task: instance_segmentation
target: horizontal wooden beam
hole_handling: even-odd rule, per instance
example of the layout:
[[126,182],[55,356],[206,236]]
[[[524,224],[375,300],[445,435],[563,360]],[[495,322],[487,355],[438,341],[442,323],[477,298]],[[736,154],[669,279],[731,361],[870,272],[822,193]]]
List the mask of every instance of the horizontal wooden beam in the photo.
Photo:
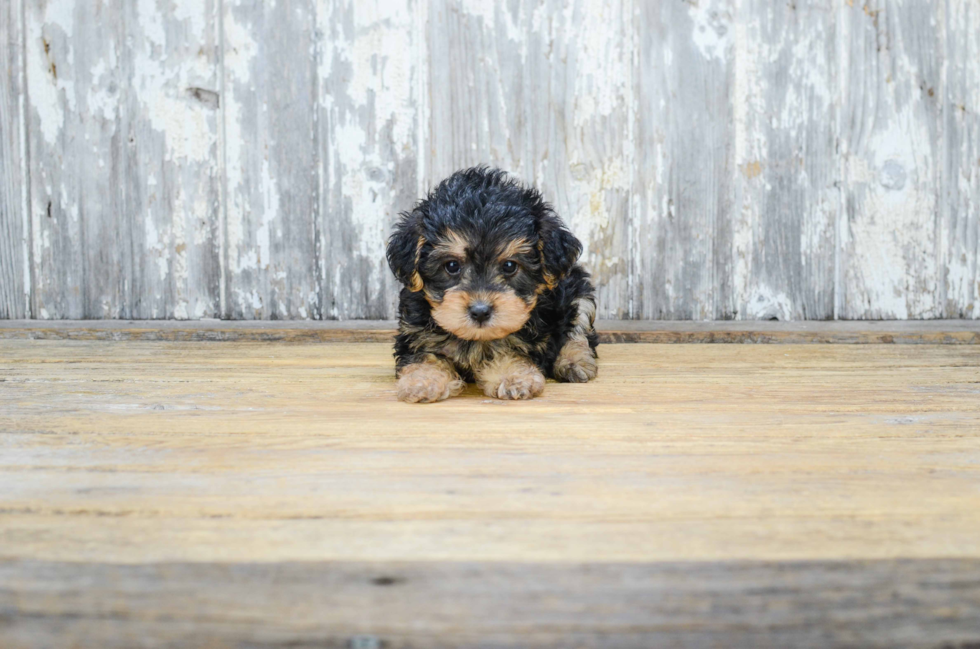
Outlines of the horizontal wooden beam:
[[607,345],[601,350],[600,376],[589,384],[548,383],[540,398],[518,403],[487,399],[474,385],[445,403],[422,406],[397,402],[391,344],[289,344],[0,340],[0,648],[46,647],[458,648],[479,647],[876,647],[974,649],[980,647],[980,397],[978,345]]
[[[601,341],[605,343],[771,343],[801,344],[816,343],[853,344],[980,344],[980,320],[852,321],[625,321],[605,320],[598,323]],[[158,341],[389,342],[395,333],[396,322],[387,320],[309,321],[233,321],[211,320],[185,321],[163,320],[66,320],[62,321],[0,320],[0,339]]]
[[342,647],[736,647],[975,647],[980,638],[980,561],[973,559],[862,561],[617,563],[395,562],[175,563],[140,565],[0,560],[0,633],[6,647],[65,646],[131,647],[135,644],[159,646]]

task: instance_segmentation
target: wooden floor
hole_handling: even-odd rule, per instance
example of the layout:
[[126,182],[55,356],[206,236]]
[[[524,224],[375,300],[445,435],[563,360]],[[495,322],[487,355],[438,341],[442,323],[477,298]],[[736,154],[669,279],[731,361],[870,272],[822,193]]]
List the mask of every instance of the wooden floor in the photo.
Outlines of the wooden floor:
[[491,401],[473,390],[440,405],[408,405],[395,402],[391,348],[384,343],[126,342],[6,339],[0,350],[0,647],[470,647],[869,646],[976,647],[980,640],[980,345],[603,345],[599,380],[587,385],[548,384],[544,397],[528,402]]

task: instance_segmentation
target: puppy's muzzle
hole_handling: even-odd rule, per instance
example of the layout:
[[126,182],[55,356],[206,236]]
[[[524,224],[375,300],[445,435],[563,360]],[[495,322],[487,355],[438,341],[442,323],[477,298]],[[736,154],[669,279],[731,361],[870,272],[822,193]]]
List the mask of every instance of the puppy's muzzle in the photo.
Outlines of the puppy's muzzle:
[[468,308],[468,313],[471,320],[478,325],[482,325],[489,321],[493,313],[493,307],[488,302],[481,300],[477,300],[470,304]]

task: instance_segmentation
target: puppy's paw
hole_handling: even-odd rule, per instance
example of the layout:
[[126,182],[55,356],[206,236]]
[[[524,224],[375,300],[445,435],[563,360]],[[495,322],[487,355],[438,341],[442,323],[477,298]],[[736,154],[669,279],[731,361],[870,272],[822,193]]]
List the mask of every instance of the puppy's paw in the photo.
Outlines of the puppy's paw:
[[555,378],[560,381],[582,383],[590,381],[597,376],[598,368],[594,352],[585,341],[570,341],[563,346],[554,364],[553,370]]
[[483,391],[488,396],[500,399],[511,399],[515,400],[530,399],[543,393],[545,384],[545,378],[538,368],[529,364],[513,368],[512,372],[495,377],[494,380],[482,382]]
[[457,375],[437,365],[429,363],[416,363],[402,368],[396,387],[398,400],[412,403],[428,403],[440,401],[456,395],[462,391],[464,384]]

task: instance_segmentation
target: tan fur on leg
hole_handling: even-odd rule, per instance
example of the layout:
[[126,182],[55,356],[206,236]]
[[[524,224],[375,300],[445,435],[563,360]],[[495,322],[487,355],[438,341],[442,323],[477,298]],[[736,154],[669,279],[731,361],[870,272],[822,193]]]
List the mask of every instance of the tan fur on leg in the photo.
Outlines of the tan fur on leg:
[[476,377],[479,386],[487,396],[502,399],[529,399],[539,395],[544,391],[545,378],[539,369],[527,359],[512,355],[500,355],[476,371]]
[[437,360],[423,362],[407,365],[400,370],[396,388],[398,400],[413,403],[428,403],[440,401],[456,395],[462,391],[464,384],[457,373],[450,366],[448,362]]
[[593,298],[585,298],[576,301],[577,315],[576,321],[553,366],[553,374],[558,381],[569,382],[586,382],[595,378],[598,371],[595,352],[589,345],[587,335],[594,331],[595,305]]
[[586,340],[569,340],[561,349],[554,365],[554,375],[559,381],[570,382],[586,382],[596,377],[597,373],[597,365],[594,353]]

